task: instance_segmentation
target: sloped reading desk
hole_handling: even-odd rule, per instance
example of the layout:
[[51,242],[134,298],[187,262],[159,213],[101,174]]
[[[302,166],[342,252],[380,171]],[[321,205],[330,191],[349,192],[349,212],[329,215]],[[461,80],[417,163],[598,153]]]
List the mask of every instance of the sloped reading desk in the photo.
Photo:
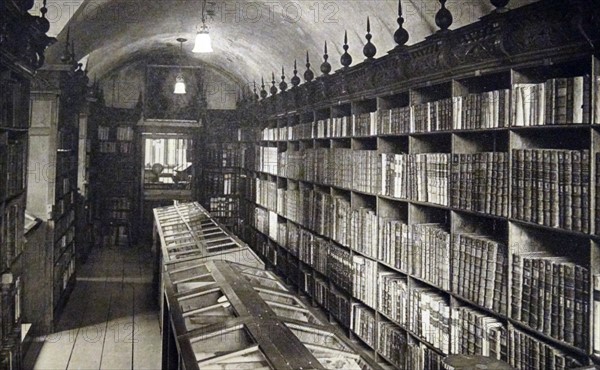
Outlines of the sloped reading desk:
[[209,213],[196,202],[154,209],[155,241],[162,313],[161,327],[163,340],[163,369],[342,369],[383,369],[376,362],[361,355],[361,350],[347,339],[318,312],[289,290],[285,284],[271,272],[266,270],[263,263],[247,246],[212,219]]

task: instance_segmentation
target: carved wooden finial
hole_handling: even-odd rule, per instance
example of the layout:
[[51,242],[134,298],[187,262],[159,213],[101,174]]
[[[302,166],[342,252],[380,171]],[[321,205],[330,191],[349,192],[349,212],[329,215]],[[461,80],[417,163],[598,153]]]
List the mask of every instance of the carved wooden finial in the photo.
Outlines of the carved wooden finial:
[[331,71],[332,68],[330,63],[328,61],[329,56],[328,53],[327,47],[327,43],[325,40],[324,49],[324,53],[323,58],[324,60],[320,67],[320,69],[323,75],[328,75]]
[[70,57],[71,61],[74,66],[77,66],[76,58],[75,54],[75,50],[74,41],[72,41],[71,44],[71,50]]
[[306,82],[311,82],[314,78],[314,74],[312,70],[310,69],[311,65],[308,51],[306,53],[306,65],[307,69],[304,74],[304,78]]
[[437,32],[444,32],[448,30],[450,26],[453,22],[453,18],[451,13],[445,6],[446,0],[439,0],[441,6],[440,10],[436,13],[435,19],[436,25],[441,29]]
[[70,53],[70,25],[67,29],[67,33],[66,37],[65,46],[63,53],[61,57],[61,61],[66,64],[70,63],[71,58]]
[[39,30],[43,33],[49,32],[50,24],[46,16],[48,10],[46,6],[48,1],[44,0],[41,9],[40,7],[40,12],[41,16],[38,18],[36,18],[36,23],[38,27]]
[[294,64],[294,68],[293,73],[295,75],[291,78],[291,82],[294,88],[298,86],[300,83],[301,82],[300,77],[297,76],[298,73],[297,68],[297,62],[295,59]]
[[495,12],[498,13],[505,12],[509,9],[506,8],[507,4],[508,6],[509,0],[491,0],[491,4],[495,6],[496,7]]
[[285,81],[285,73],[283,65],[282,68],[282,74],[281,78],[282,80],[279,85],[279,87],[282,92],[286,91],[288,86],[286,82]]
[[352,63],[352,58],[350,54],[348,53],[349,45],[348,47],[347,31],[345,31],[344,41],[344,45],[343,46],[344,52],[341,57],[340,61],[344,68],[348,68]]
[[138,99],[135,106],[136,109],[139,110],[143,109],[143,94],[141,90],[140,90],[138,95]]
[[400,0],[398,2],[398,15],[397,22],[399,27],[394,34],[394,41],[398,44],[396,48],[400,48],[405,46],[409,39],[409,35],[407,31],[403,26],[404,22],[402,7],[402,1]]
[[278,91],[277,87],[276,86],[276,82],[274,73],[272,71],[272,85],[270,89],[271,96],[272,95],[276,95]]
[[254,79],[253,84],[253,100],[257,101],[259,98],[259,94],[258,96],[256,82]]
[[260,96],[263,100],[264,99],[268,96],[268,94],[265,88],[264,77],[261,77],[261,87]]
[[367,19],[367,32],[366,36],[367,42],[364,47],[363,49],[363,53],[367,58],[368,60],[372,60],[373,58],[376,54],[377,50],[375,46],[371,41],[372,37],[371,33],[370,20],[368,16]]

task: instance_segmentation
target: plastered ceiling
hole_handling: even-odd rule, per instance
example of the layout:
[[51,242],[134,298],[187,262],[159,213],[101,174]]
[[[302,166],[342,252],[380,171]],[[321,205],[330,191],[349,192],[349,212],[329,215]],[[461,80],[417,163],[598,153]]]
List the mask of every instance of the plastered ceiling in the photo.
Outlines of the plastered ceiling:
[[[59,42],[50,47],[46,54],[48,63],[59,62],[62,55],[68,27],[75,46],[78,59],[88,55],[87,66],[89,76],[99,79],[126,64],[163,50],[172,52],[178,36],[191,40],[183,45],[187,56],[228,74],[241,84],[250,83],[263,77],[268,81],[273,71],[278,81],[284,64],[288,83],[292,73],[294,59],[298,60],[299,75],[303,75],[306,51],[310,53],[313,70],[317,71],[322,60],[324,41],[328,42],[330,58],[334,71],[340,67],[344,30],[348,31],[349,51],[356,64],[364,60],[362,50],[365,40],[367,15],[371,21],[372,41],[378,49],[376,58],[385,54],[394,47],[393,34],[397,27],[398,0],[307,0],[281,1],[273,0],[237,1],[215,0],[207,6],[214,11],[214,16],[208,22],[214,50],[212,54],[192,54],[193,38],[200,23],[202,0],[50,0],[48,5],[51,24],[50,34],[55,34]],[[440,6],[437,0],[402,0],[406,28],[411,36],[408,44],[419,42],[437,30],[434,19]],[[471,23],[494,9],[488,0],[449,0],[446,5],[455,17],[451,29]],[[508,7],[514,8],[530,3],[535,0],[512,0]]]

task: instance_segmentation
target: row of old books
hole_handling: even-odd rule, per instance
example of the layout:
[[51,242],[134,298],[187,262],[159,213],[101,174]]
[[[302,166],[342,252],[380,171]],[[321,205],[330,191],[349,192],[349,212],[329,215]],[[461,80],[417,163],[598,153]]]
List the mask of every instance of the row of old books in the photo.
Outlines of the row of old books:
[[374,311],[363,305],[359,304],[354,304],[352,308],[352,320],[350,329],[365,343],[372,348],[376,349],[376,332],[377,326]]
[[496,152],[487,152],[471,154],[452,154],[450,186],[451,202],[452,207],[504,217],[508,217],[509,178],[508,174],[509,166],[508,153]]
[[70,210],[75,203],[75,192],[71,191],[60,198],[56,202],[52,210],[53,212],[53,218],[57,219],[63,216],[66,211]]
[[110,140],[110,127],[104,126],[98,126],[97,132],[98,138],[98,140],[102,141],[106,141]]
[[278,176],[292,179],[299,180],[305,178],[304,170],[305,166],[300,164],[303,164],[305,160],[305,155],[304,151],[293,152],[291,151],[287,151],[278,154]]
[[590,159],[588,150],[527,149],[514,149],[512,159],[512,209],[511,213],[513,218],[551,227],[589,233],[590,213]]
[[443,361],[445,357],[433,350],[423,343],[409,343],[407,354],[406,369],[409,370],[443,370],[444,366]]
[[353,255],[352,259],[353,267],[352,276],[353,280],[352,287],[352,295],[373,309],[377,308],[377,277],[378,269],[377,262],[359,255]]
[[595,214],[594,225],[595,227],[594,232],[596,235],[600,235],[600,153],[595,153],[595,168],[596,172],[595,181]]
[[55,235],[60,236],[65,235],[68,230],[73,227],[73,223],[75,220],[75,211],[72,207],[64,216],[56,219],[55,222]]
[[505,316],[507,315],[508,275],[508,257],[506,245],[486,236],[474,234],[454,234],[452,241],[452,256],[450,260],[452,271],[452,291],[465,299]]
[[209,170],[202,171],[202,183],[204,193],[214,195],[227,195],[238,194],[239,192],[241,180],[241,175],[236,172],[228,172]]
[[[301,154],[280,156],[280,168],[288,167],[288,172],[298,176],[298,179],[362,192],[449,206],[450,169],[452,155],[447,153],[408,154],[379,154],[375,151],[366,151],[338,148],[306,150]],[[503,166],[506,160],[499,162],[504,156],[493,154],[490,159],[500,163],[496,170],[491,162],[486,168],[486,173],[497,174],[490,179],[484,178],[484,173],[480,170],[480,181],[472,192],[477,191],[477,196],[490,200],[475,203],[478,208],[492,211],[492,198],[495,202],[493,208],[508,208],[506,187]],[[461,177],[454,176],[459,185],[454,187],[460,189]],[[463,183],[467,182],[468,176],[464,174]],[[467,185],[463,185],[466,199]],[[473,205],[471,201],[464,206]],[[471,180],[469,189],[473,189]],[[464,168],[468,162],[466,158]]]
[[408,322],[408,307],[409,291],[407,278],[402,276],[398,273],[386,271],[378,271],[378,281],[379,285],[378,292],[378,311],[397,324],[407,328]]
[[[27,154],[27,143],[25,139],[13,140],[8,140],[6,135],[0,135],[0,200],[7,199],[21,193],[25,187],[26,178],[25,169]],[[38,181],[51,181],[54,179],[46,179],[48,169],[40,166],[31,170],[38,172],[29,176],[36,176]]]
[[[302,228],[298,228],[293,224],[289,224],[289,231],[288,236],[289,244],[295,244],[296,248],[292,248],[292,254],[297,247],[297,255],[298,259],[307,264],[317,271],[323,274],[327,274],[330,241],[314,235],[314,234],[307,230]],[[296,234],[298,239],[296,240],[291,240]]]
[[343,116],[345,117],[340,117],[318,120],[316,126],[314,134],[312,130],[307,130],[308,135],[301,138],[324,138],[347,137],[352,136],[352,117],[348,116]]
[[449,98],[436,101],[419,104],[412,107],[411,121],[411,132],[419,133],[422,132],[448,131],[453,129],[453,98]]
[[508,334],[510,344],[508,360],[510,365],[521,370],[543,370],[548,369],[563,370],[575,368],[582,365],[582,363],[561,350],[522,331],[511,327]]
[[229,218],[236,217],[238,213],[239,207],[239,199],[235,197],[226,197],[222,196],[220,197],[210,197],[209,202],[209,209],[211,213],[214,217]]
[[513,253],[511,301],[511,317],[531,328],[573,346],[586,350],[589,344],[590,308],[590,274],[588,269],[573,262],[568,257],[557,257],[545,252]]
[[134,137],[134,131],[132,127],[126,126],[121,126],[117,127],[117,135],[116,139],[119,141],[132,141]]
[[592,279],[592,284],[593,290],[592,294],[593,302],[592,310],[593,308],[593,335],[592,339],[593,345],[593,352],[595,356],[600,356],[600,274],[595,274]]
[[21,119],[23,116],[23,107],[28,107],[29,92],[24,89],[19,82],[7,79],[3,79],[0,83],[0,128],[6,128],[27,129],[29,126],[29,121]]
[[371,209],[366,207],[352,208],[347,199],[316,191],[307,190],[299,191],[291,190],[281,191],[280,199],[285,198],[286,205],[294,205],[293,211],[288,207],[278,209],[281,215],[309,229],[361,254],[383,262],[404,272],[409,273],[443,289],[450,290],[449,271],[447,263],[450,259],[450,234],[440,224],[417,224],[409,226],[399,221],[380,217]]
[[62,251],[69,246],[71,246],[74,240],[75,236],[75,232],[74,225],[71,225],[59,238],[56,242],[54,246],[55,252],[55,259],[60,258]]
[[[359,166],[367,166],[372,164],[377,155],[375,151],[364,151],[363,153],[345,148],[336,148],[334,149],[317,149],[305,151],[305,156],[304,161],[297,163],[304,175],[301,179],[322,184],[327,184],[345,188],[352,188],[354,184],[354,177],[360,172],[366,172],[370,175],[363,175],[362,178],[370,176],[373,183],[377,183],[376,175],[376,167],[364,168]],[[373,186],[363,182],[363,186]],[[361,163],[354,162],[355,160]]]
[[208,166],[221,168],[228,167],[237,167],[241,168],[245,167],[245,161],[246,147],[244,144],[236,143],[226,143],[224,144],[211,144],[207,145],[204,155],[204,164]]
[[442,352],[448,355],[450,348],[450,306],[447,297],[435,289],[423,287],[413,287],[409,292],[409,315],[408,329],[413,333]]
[[351,253],[346,249],[333,244],[330,244],[327,267],[327,275],[332,282],[337,286],[349,293],[353,292],[352,282],[353,284],[352,275],[352,270],[353,266]]
[[453,97],[453,113],[454,129],[461,130],[504,128],[509,126],[510,122],[510,90],[506,89],[477,93],[472,93],[465,96]]
[[341,323],[344,327],[348,328],[352,328],[352,310],[353,304],[347,295],[333,288],[331,288],[328,293],[328,305],[326,308],[333,317]]
[[315,277],[313,273],[302,269],[299,287],[301,291],[305,293],[309,296],[314,299],[314,301],[322,307],[327,308],[329,304],[329,291],[330,293],[329,283],[325,280],[319,277]]
[[395,325],[386,321],[379,321],[378,326],[378,335],[379,339],[378,344],[378,352],[382,354],[385,358],[399,369],[405,369],[407,358],[406,358],[408,342],[406,332]]
[[280,255],[277,251],[276,247],[271,243],[263,237],[258,237],[253,244],[255,249],[257,253],[265,258],[269,262],[276,267],[278,264],[278,259]]
[[474,355],[489,356],[503,361],[507,361],[508,353],[508,333],[506,328],[502,322],[495,318],[468,307],[454,307],[452,310],[452,340],[451,353],[456,354]]
[[269,211],[259,207],[254,207],[254,215],[251,221],[252,221],[251,225],[256,229],[265,235],[269,235]]
[[257,178],[255,181],[255,199],[256,203],[268,209],[273,211],[277,210],[277,183]]
[[258,146],[256,149],[256,156],[255,169],[258,171],[276,175],[278,174],[278,149],[275,147],[266,147]]
[[24,246],[23,234],[18,231],[23,229],[24,225],[24,202],[18,201],[19,202],[14,202],[9,206],[5,206],[0,210],[3,212],[0,216],[0,237],[3,241],[3,247],[0,251],[0,265],[4,268],[10,268],[13,262],[14,258],[21,254]]
[[449,187],[451,155],[446,153],[430,153],[426,154],[381,154],[381,194],[400,199],[409,199],[422,202],[426,202],[448,206],[449,200]]
[[263,129],[261,137],[266,141],[274,141],[350,137],[364,137],[380,135],[391,135],[469,129],[484,129],[508,127],[511,116],[510,111],[510,102],[511,90],[504,89],[487,92],[476,93],[408,106],[388,109],[381,109],[375,112],[360,113],[341,117],[322,119],[312,122],[286,127]]
[[118,148],[117,144],[119,144],[117,142],[107,141],[101,141],[103,142],[99,142],[99,151],[102,153],[117,153]]
[[450,289],[450,273],[448,260],[450,262],[450,234],[444,225],[438,224],[417,224],[411,226],[408,238],[409,243],[406,249],[411,274],[435,286],[447,291]]
[[[591,79],[589,75],[564,78],[555,78],[539,83],[521,83],[513,85],[512,94],[512,126],[532,126],[566,124],[588,124],[592,122],[591,111]],[[598,95],[594,93],[594,99],[598,101]]]
[[319,149],[306,151],[306,162],[296,164],[301,167],[304,163],[305,169],[300,171],[306,174],[305,180],[373,194],[379,194],[402,199],[406,199],[443,205],[449,205],[449,186],[451,155],[446,153],[408,154],[379,154],[374,151],[364,151],[345,149]]
[[378,123],[378,134],[383,135],[406,134],[411,133],[411,118],[412,106],[407,106],[405,107],[400,107],[389,109],[380,110],[377,115]]

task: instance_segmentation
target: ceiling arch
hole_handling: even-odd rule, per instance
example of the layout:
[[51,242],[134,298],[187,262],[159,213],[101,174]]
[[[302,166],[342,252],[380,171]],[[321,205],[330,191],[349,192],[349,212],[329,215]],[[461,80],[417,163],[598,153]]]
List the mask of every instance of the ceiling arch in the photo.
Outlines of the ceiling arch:
[[[187,54],[202,63],[225,72],[241,83],[250,83],[263,77],[270,82],[272,73],[280,80],[281,67],[285,66],[287,79],[291,78],[294,60],[298,60],[299,75],[304,73],[305,55],[309,51],[314,71],[318,69],[322,59],[324,41],[328,42],[330,58],[334,71],[340,67],[344,31],[348,31],[349,51],[356,64],[364,60],[362,49],[365,42],[366,18],[370,17],[373,42],[378,50],[376,58],[385,54],[394,47],[393,34],[398,27],[396,23],[398,0],[330,0],[325,2],[306,0],[285,1],[269,0],[215,0],[213,5],[215,14],[208,23],[213,41],[214,52],[210,54],[191,54],[195,32],[200,22],[202,0],[83,0],[56,38],[60,41],[47,50],[47,59],[50,63],[59,61],[62,55],[68,27],[78,56],[89,55],[87,67],[90,76],[101,78],[132,60],[165,48],[169,44],[176,44],[176,38],[183,37],[191,40],[184,45]],[[402,0],[405,24],[410,36],[409,45],[418,42],[438,30],[434,20],[440,2],[433,0]],[[446,5],[455,18],[451,28],[456,28],[473,22],[494,9],[489,1],[449,0]],[[535,0],[512,0],[510,7],[517,7],[530,3]]]

